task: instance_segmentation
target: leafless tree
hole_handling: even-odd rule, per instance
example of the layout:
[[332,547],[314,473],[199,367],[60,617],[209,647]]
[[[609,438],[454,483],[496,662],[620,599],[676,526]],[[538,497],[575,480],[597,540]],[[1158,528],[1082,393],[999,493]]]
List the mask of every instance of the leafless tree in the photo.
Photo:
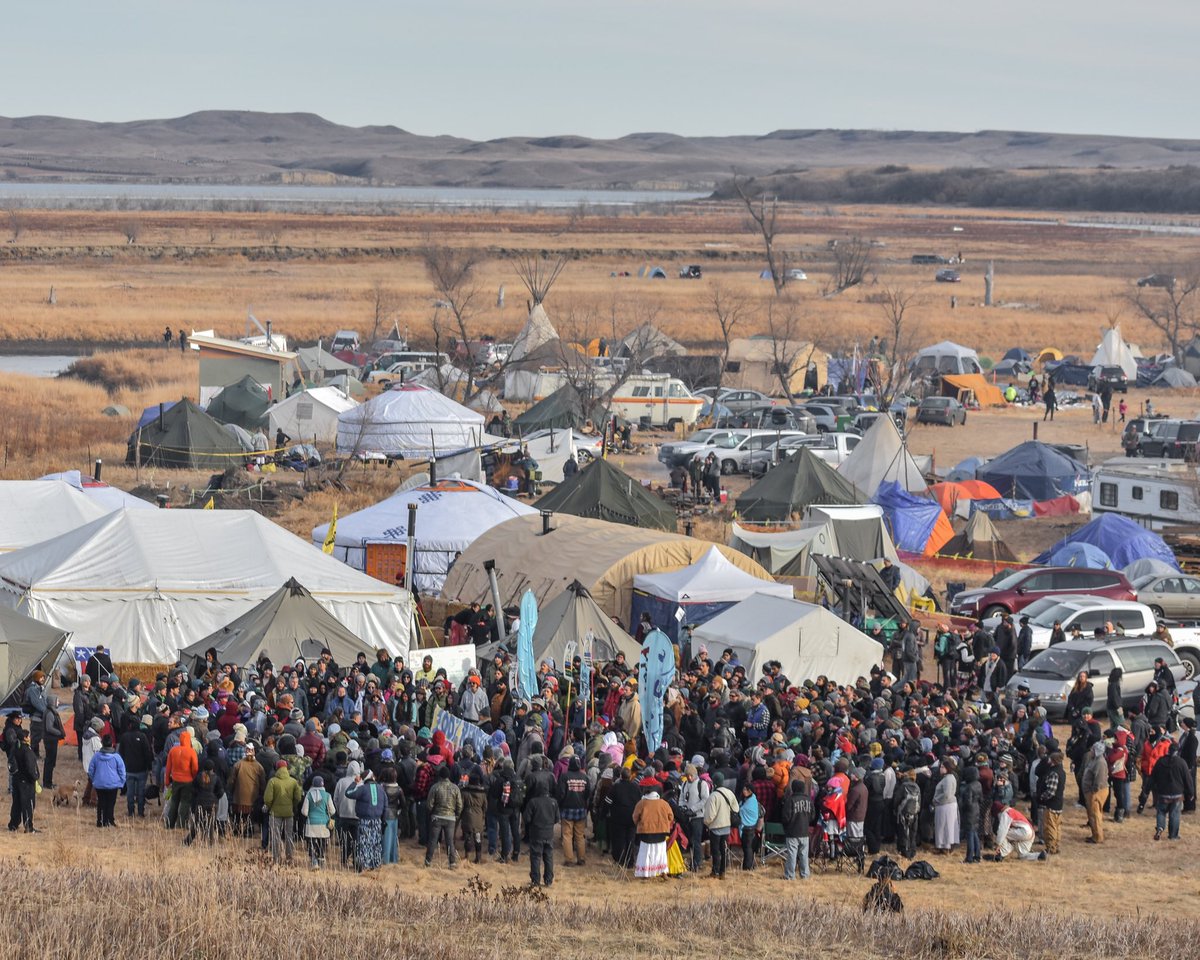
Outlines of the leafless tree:
[[848,239],[839,239],[830,243],[833,259],[834,268],[827,294],[836,294],[862,283],[870,265],[872,254],[872,248],[870,242],[859,237],[853,237]]
[[916,299],[916,292],[886,285],[870,299],[878,304],[884,315],[888,335],[881,351],[881,357],[872,374],[875,387],[878,409],[886,411],[909,382],[911,364],[919,348],[920,322],[911,313]]
[[377,278],[373,282],[370,293],[370,298],[373,314],[373,322],[370,342],[374,343],[377,339],[381,323],[391,314],[395,307],[395,299],[391,290],[385,286],[382,280]]
[[802,363],[807,365],[815,350],[815,341],[806,338],[807,325],[796,301],[785,298],[767,302],[767,330],[771,349],[772,371],[778,382],[782,392],[790,405],[796,401],[791,387],[792,379]]
[[126,239],[127,244],[133,244],[137,243],[141,232],[141,222],[137,219],[132,217],[123,220],[119,226],[119,230]]
[[747,298],[724,289],[719,285],[713,285],[710,296],[710,305],[721,335],[722,347],[719,365],[716,376],[714,398],[720,394],[724,374],[728,363],[732,339],[735,329],[753,314],[753,306]]
[[516,273],[530,295],[531,307],[542,304],[565,267],[567,263],[567,257],[561,256],[551,259],[532,254],[511,256],[510,260]]
[[778,199],[774,196],[769,197],[765,191],[757,191],[752,182],[736,175],[732,179],[733,188],[746,209],[752,229],[761,236],[768,269],[770,273],[776,296],[782,296],[787,283],[788,257],[786,252],[779,249],[775,242],[779,230],[778,217]]
[[471,349],[480,291],[475,276],[480,261],[478,253],[472,250],[448,247],[428,241],[420,247],[419,256],[438,299],[438,306],[431,321],[435,342],[439,351],[442,340],[453,336],[465,354],[458,359],[465,368],[465,383],[462,403],[467,404],[478,395],[480,388],[476,382]]
[[1161,286],[1135,286],[1129,296],[1129,302],[1140,315],[1165,337],[1177,362],[1181,361],[1183,350],[1200,329],[1196,310],[1197,292],[1200,288],[1200,271],[1193,269],[1161,270],[1156,276],[1164,279]]
[[26,223],[24,211],[18,207],[9,207],[7,213],[11,242],[17,242],[24,232]]

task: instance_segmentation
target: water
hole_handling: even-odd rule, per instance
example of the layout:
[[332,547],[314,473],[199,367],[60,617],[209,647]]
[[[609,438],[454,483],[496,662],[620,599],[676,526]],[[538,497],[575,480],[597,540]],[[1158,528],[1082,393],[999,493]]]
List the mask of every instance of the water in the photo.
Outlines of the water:
[[0,373],[10,373],[42,378],[52,378],[63,372],[78,357],[61,355],[0,355]]
[[319,204],[418,207],[520,207],[635,206],[686,201],[708,196],[704,193],[662,190],[531,189],[446,187],[392,187],[180,184],[127,183],[0,183],[0,206],[18,204],[41,207],[106,208],[125,205],[134,208],[157,204],[174,204],[191,207],[209,207],[218,204],[297,208]]

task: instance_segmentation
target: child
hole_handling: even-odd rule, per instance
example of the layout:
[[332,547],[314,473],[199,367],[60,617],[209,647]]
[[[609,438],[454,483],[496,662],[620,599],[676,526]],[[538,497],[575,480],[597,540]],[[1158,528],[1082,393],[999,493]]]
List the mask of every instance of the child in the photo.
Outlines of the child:
[[1102,411],[1103,409],[1101,399],[1098,393],[1093,393],[1091,400],[1094,424],[1099,424],[1101,421]]
[[1126,400],[1123,396],[1119,401],[1118,407],[1119,421],[1117,422],[1125,423],[1127,414],[1127,404]]

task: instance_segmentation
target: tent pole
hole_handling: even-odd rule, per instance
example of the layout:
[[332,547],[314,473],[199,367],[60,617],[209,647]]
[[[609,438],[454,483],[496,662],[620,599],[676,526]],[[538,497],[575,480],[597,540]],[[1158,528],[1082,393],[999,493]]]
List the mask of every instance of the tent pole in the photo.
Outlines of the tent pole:
[[408,503],[408,514],[407,539],[405,563],[404,588],[411,596],[415,562],[415,538],[418,503]]

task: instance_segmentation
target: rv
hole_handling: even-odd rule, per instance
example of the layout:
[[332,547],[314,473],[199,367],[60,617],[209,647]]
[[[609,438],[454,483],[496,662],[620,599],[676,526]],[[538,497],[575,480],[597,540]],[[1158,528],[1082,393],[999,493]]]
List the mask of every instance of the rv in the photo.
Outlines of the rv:
[[1200,484],[1195,465],[1175,460],[1149,460],[1141,458],[1118,457],[1105,462],[1094,470],[1092,481],[1092,513],[1107,512],[1120,513],[1151,529],[1158,530],[1166,526],[1200,524]]
[[652,426],[673,428],[680,423],[690,426],[695,423],[707,398],[694,396],[681,380],[664,375],[642,373],[630,376],[618,387],[611,403],[612,412],[623,418]]

